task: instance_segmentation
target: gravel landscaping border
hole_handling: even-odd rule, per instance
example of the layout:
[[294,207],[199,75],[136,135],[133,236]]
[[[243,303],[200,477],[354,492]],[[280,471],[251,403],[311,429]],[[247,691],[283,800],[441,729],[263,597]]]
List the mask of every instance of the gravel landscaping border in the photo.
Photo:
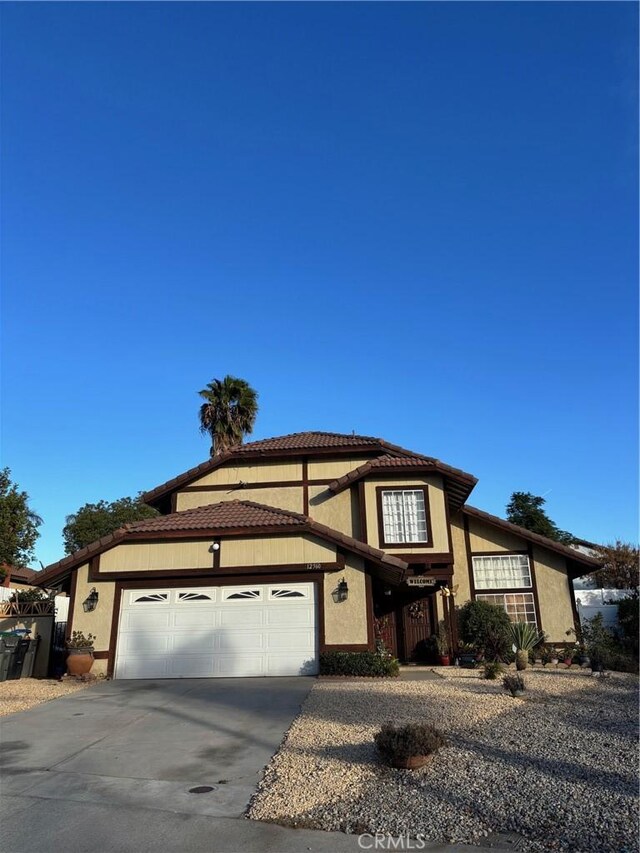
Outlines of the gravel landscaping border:
[[0,717],[26,710],[40,704],[78,691],[87,688],[92,682],[83,682],[72,680],[59,681],[52,679],[23,678],[0,682]]
[[[606,679],[592,678],[589,671],[526,671],[527,690],[522,698],[512,699],[498,683],[467,676],[415,681],[317,682],[270,764],[246,813],[249,818],[320,829],[418,836],[437,842],[478,843],[493,832],[521,834],[520,851],[572,850],[582,853],[631,853],[638,850],[638,677],[613,673]],[[385,723],[432,722],[449,737],[451,744],[439,752],[429,766],[417,771],[395,770],[380,763],[373,742],[373,734]]]

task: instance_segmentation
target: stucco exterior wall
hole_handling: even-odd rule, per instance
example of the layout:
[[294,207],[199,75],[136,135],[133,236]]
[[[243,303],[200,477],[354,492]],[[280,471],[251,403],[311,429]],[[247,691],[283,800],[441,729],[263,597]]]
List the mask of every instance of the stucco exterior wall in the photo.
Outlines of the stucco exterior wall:
[[100,557],[100,570],[104,572],[116,572],[213,567],[213,555],[210,549],[212,544],[211,540],[192,541],[188,540],[165,541],[151,543],[137,542],[123,543],[103,553]]
[[527,541],[511,533],[487,524],[477,519],[468,517],[471,549],[472,553],[498,551],[527,551]]
[[[398,487],[413,488],[424,486],[428,488],[429,511],[432,539],[432,546],[402,547],[403,553],[443,553],[449,551],[449,546],[445,505],[445,495],[442,478],[436,475],[423,476],[372,479],[366,478],[364,487],[366,508],[367,538],[368,544],[377,548],[381,547],[378,528],[377,487],[384,487],[390,489]],[[396,549],[392,547],[391,554]]]
[[[364,571],[363,562],[360,558],[347,556],[345,568],[325,575],[324,594],[325,645],[349,644],[367,644],[367,617],[366,576]],[[343,576],[349,586],[348,601],[336,603],[332,596]]]
[[571,582],[568,578],[565,558],[559,555],[538,546],[533,546],[534,571],[536,576],[541,626],[547,636],[549,642],[564,643],[572,641],[575,637],[567,636],[566,631],[574,626],[574,622],[570,596],[570,586]]
[[[94,647],[96,651],[106,651],[109,647],[114,602],[115,584],[109,581],[95,583],[88,580],[88,564],[83,564],[77,571],[77,577],[71,629],[81,631],[86,634],[91,633],[96,637]],[[86,613],[83,608],[83,603],[94,585],[99,594],[99,599],[96,610]],[[91,671],[96,675],[106,672],[107,660],[95,660]]]
[[318,522],[355,538],[360,538],[360,527],[357,503],[357,499],[352,504],[352,491],[348,489],[335,495],[324,486],[309,486],[309,516]]
[[176,496],[176,510],[179,511],[226,501],[251,501],[295,512],[302,513],[304,508],[302,485],[290,487],[272,487],[235,489],[231,491],[223,490],[201,491],[186,491],[178,492]]
[[308,477],[310,480],[319,479],[328,479],[332,480],[340,478],[354,469],[359,467],[372,458],[371,456],[361,455],[354,456],[309,460],[308,465]]
[[459,512],[451,516],[451,531],[454,559],[454,572],[452,582],[454,586],[458,584],[458,591],[455,599],[455,603],[458,607],[463,605],[470,600],[471,596],[470,587],[470,569],[467,558],[463,519],[462,514]]
[[273,462],[261,460],[253,463],[232,463],[223,466],[189,483],[190,486],[237,484],[241,481],[248,484],[259,482],[290,481],[300,481],[302,477],[302,461],[283,461]]
[[239,566],[272,565],[276,567],[282,567],[288,564],[336,562],[336,547],[311,536],[267,536],[242,539],[230,539],[221,541],[220,564],[222,568]]

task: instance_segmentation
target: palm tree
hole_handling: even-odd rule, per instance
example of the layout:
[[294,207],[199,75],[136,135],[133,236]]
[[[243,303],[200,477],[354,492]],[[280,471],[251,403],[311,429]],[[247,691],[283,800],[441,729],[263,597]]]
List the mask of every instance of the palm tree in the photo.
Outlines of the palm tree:
[[210,434],[212,443],[210,452],[211,456],[219,455],[235,445],[242,443],[244,436],[252,432],[258,410],[257,393],[245,380],[228,375],[221,380],[215,379],[198,393],[205,401],[200,408],[199,416],[201,434]]

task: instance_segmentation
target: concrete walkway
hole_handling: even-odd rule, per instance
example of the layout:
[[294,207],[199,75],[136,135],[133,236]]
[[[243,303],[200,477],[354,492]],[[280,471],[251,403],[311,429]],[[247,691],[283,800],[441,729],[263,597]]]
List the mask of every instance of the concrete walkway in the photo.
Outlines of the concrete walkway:
[[[142,853],[161,850],[165,853],[221,853],[275,851],[298,853],[310,851],[359,851],[356,836],[286,828],[241,818],[260,776],[314,683],[310,678],[273,678],[107,682],[1,720],[1,853]],[[190,793],[190,788],[211,787],[203,793]]]

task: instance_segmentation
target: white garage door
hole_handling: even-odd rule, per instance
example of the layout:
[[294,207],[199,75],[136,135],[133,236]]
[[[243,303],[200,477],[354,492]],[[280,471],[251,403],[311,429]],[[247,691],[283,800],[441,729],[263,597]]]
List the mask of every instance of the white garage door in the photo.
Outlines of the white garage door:
[[116,656],[115,677],[128,679],[308,675],[316,674],[318,670],[316,626],[316,585],[312,583],[283,583],[261,585],[123,590]]

